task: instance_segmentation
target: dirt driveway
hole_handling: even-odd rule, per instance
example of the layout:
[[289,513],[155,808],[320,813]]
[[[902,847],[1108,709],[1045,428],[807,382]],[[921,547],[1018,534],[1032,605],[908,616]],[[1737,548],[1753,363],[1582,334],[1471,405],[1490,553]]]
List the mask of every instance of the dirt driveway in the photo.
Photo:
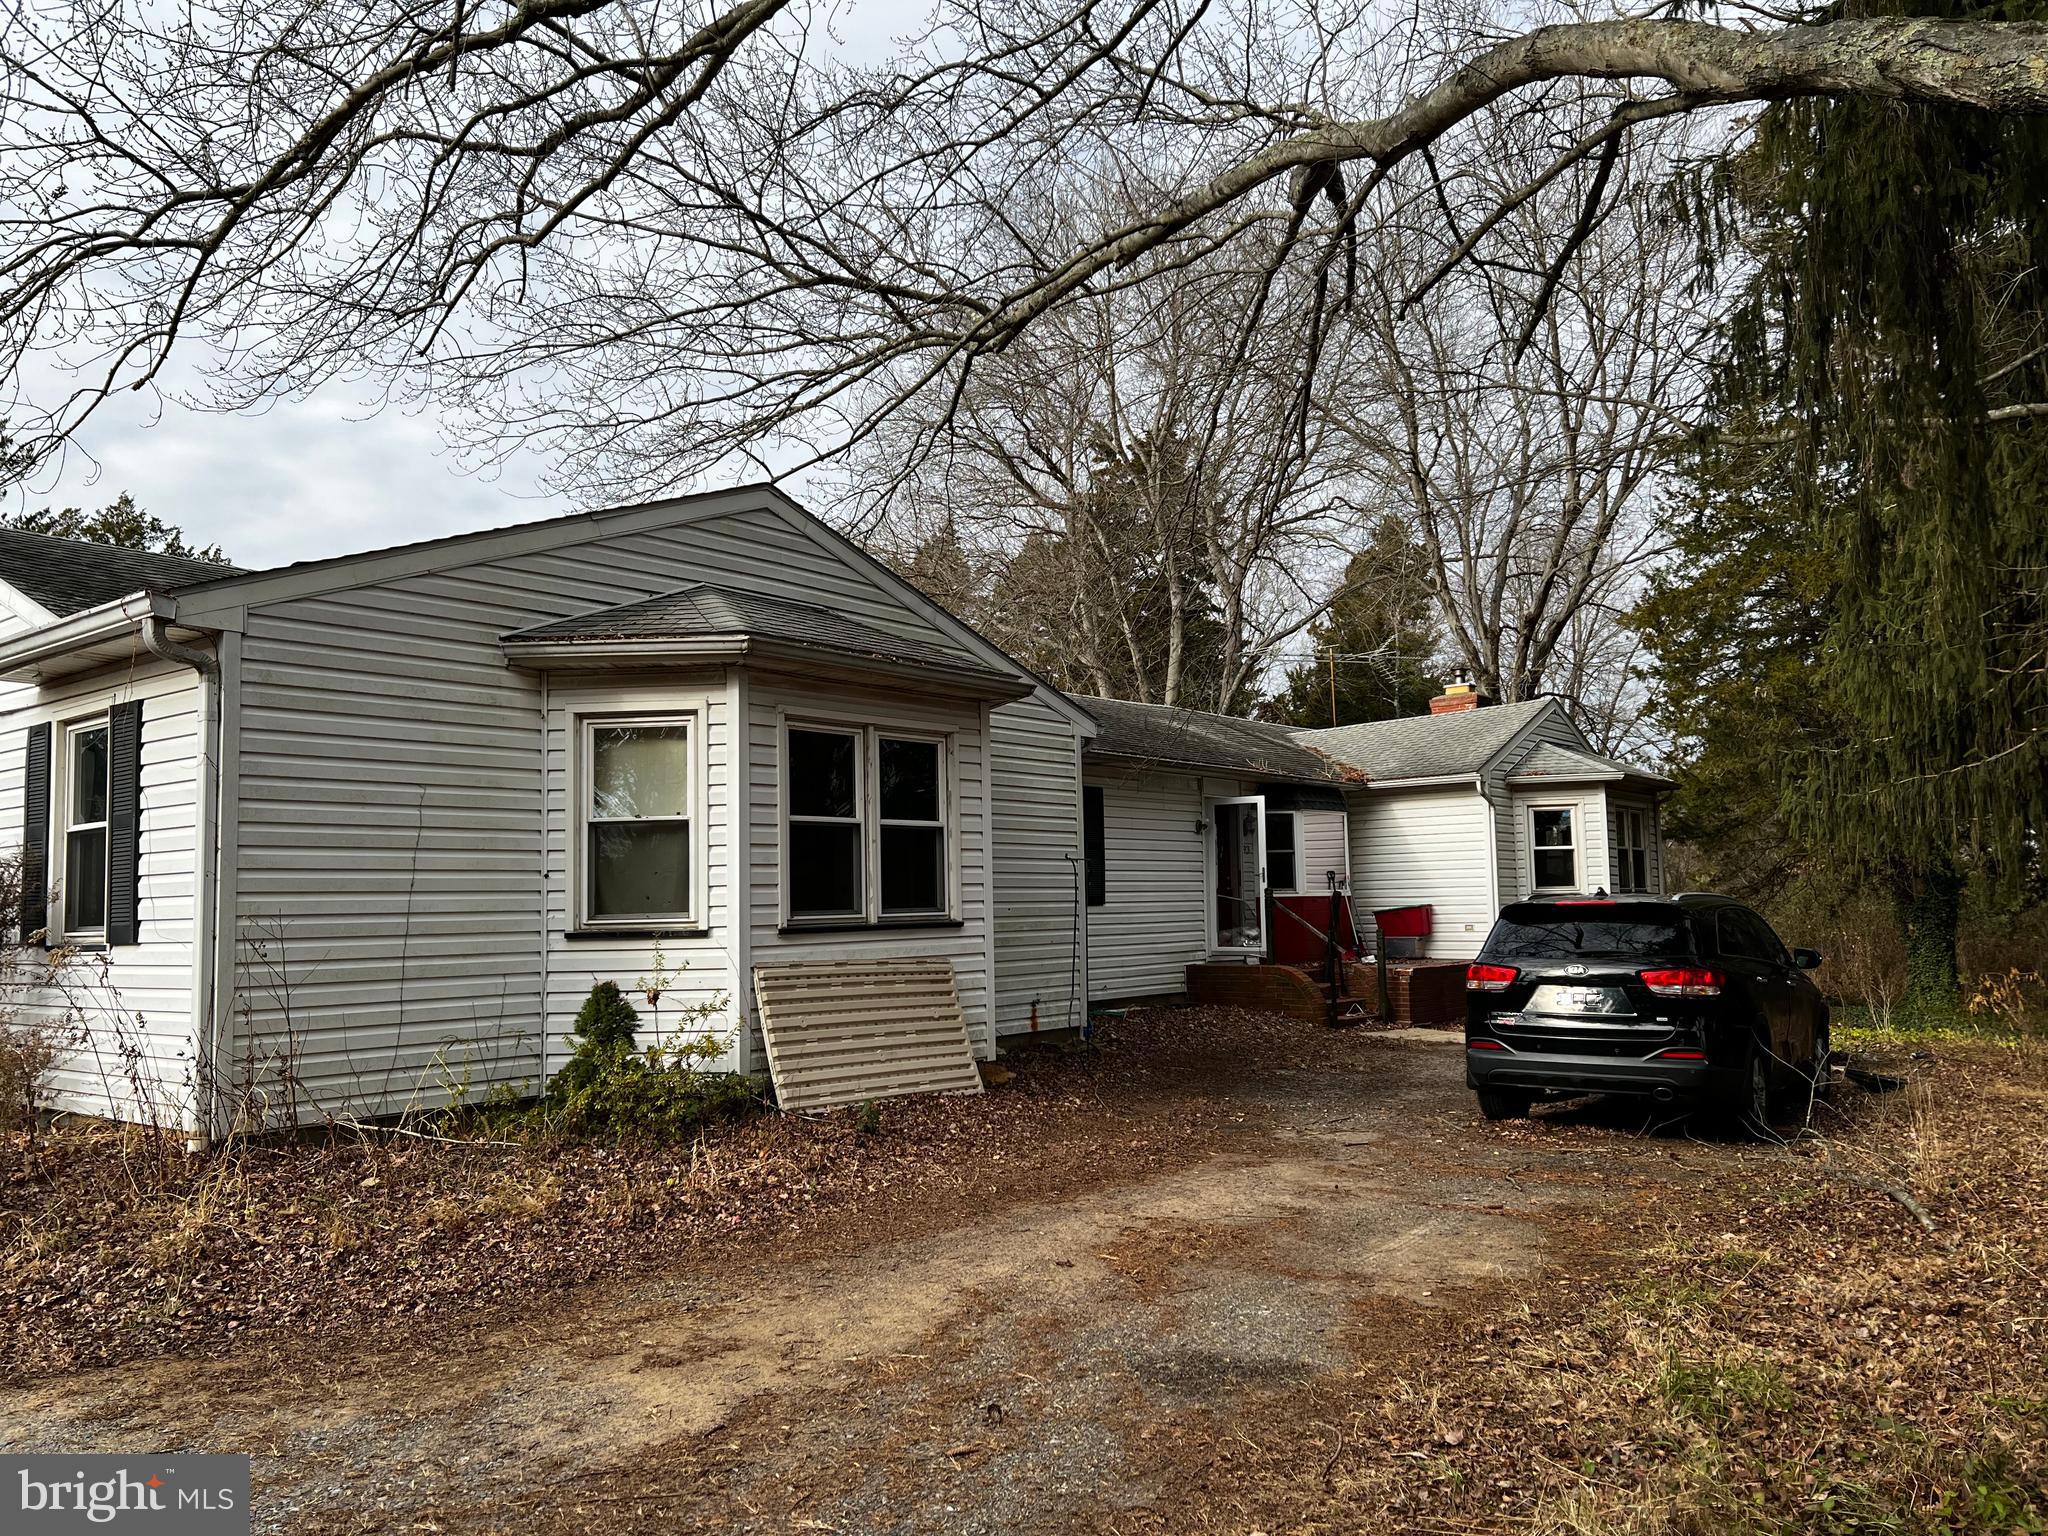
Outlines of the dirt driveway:
[[1291,1414],[1312,1382],[1378,1376],[1413,1363],[1452,1318],[1601,1277],[1747,1149],[1631,1134],[1599,1122],[1537,1130],[1485,1126],[1463,1088],[1456,1037],[1322,1035],[1309,1062],[1260,1067],[1255,1049],[1218,1066],[1222,1130],[1179,1167],[1040,1200],[966,1201],[907,1232],[857,1219],[805,1251],[729,1255],[577,1292],[451,1339],[337,1332],[223,1360],[140,1362],[0,1391],[0,1447],[11,1449],[243,1448],[255,1454],[258,1530],[291,1532],[681,1530],[1002,1533],[1171,1526],[1186,1485],[1176,1470],[1244,1425]]

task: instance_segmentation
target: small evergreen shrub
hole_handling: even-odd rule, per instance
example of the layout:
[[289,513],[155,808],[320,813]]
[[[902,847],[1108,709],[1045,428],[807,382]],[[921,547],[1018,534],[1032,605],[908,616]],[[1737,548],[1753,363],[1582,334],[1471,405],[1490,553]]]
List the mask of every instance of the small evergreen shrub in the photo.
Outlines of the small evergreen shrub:
[[[760,1111],[765,1101],[759,1079],[706,1069],[705,1064],[723,1054],[724,1043],[711,1031],[644,1051],[635,1048],[639,1014],[613,981],[596,983],[579,1011],[571,1036],[572,1054],[549,1085],[546,1106],[562,1130],[578,1136],[660,1140],[681,1139],[707,1124],[744,1119]],[[718,1005],[710,1004],[694,1011],[700,1021],[718,1012]]]

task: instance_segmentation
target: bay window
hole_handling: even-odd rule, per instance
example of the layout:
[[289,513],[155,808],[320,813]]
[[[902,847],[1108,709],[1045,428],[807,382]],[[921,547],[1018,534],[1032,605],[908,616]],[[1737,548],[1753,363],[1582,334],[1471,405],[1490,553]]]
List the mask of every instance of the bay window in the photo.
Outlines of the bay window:
[[1619,833],[1619,890],[1636,893],[1648,892],[1646,813],[1639,810],[1623,810],[1618,813]]
[[693,918],[692,831],[693,779],[691,725],[687,719],[583,720],[583,874],[582,919],[584,926],[673,923]]
[[785,730],[786,907],[790,923],[872,922],[951,916],[952,885],[947,754],[944,739],[884,728],[790,723]]

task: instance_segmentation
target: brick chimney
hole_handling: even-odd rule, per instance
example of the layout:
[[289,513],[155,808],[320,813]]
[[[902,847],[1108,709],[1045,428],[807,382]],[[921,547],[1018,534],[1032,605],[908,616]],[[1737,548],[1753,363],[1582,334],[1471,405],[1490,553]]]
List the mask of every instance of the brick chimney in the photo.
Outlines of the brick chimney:
[[1430,701],[1430,714],[1436,715],[1468,711],[1478,708],[1487,701],[1478,691],[1466,669],[1459,667],[1453,670],[1443,692]]

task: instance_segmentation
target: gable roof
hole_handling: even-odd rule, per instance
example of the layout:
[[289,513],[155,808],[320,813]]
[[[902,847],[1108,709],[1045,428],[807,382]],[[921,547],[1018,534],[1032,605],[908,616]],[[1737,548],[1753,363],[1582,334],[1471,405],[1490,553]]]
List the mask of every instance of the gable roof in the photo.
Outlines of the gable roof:
[[1083,697],[1076,701],[1099,723],[1100,732],[1088,748],[1089,755],[1224,771],[1251,777],[1338,782],[1354,777],[1319,753],[1303,746],[1289,727],[1188,709],[1105,698]]
[[506,646],[570,647],[632,641],[770,639],[802,647],[894,661],[992,672],[965,648],[923,642],[886,633],[822,606],[697,581],[663,594],[517,630],[502,637]]
[[1550,742],[1540,742],[1531,748],[1508,772],[1509,781],[1542,780],[1562,782],[1634,778],[1669,785],[1672,780],[1652,770],[1589,751],[1569,748]]
[[0,579],[59,619],[144,590],[167,591],[217,579],[248,574],[236,567],[109,544],[0,527]]
[[1294,730],[1294,739],[1357,770],[1370,782],[1456,777],[1482,773],[1522,730],[1547,711],[1560,708],[1556,700],[1545,697],[1512,704],[1491,705],[1454,713],[1414,716],[1333,728]]

